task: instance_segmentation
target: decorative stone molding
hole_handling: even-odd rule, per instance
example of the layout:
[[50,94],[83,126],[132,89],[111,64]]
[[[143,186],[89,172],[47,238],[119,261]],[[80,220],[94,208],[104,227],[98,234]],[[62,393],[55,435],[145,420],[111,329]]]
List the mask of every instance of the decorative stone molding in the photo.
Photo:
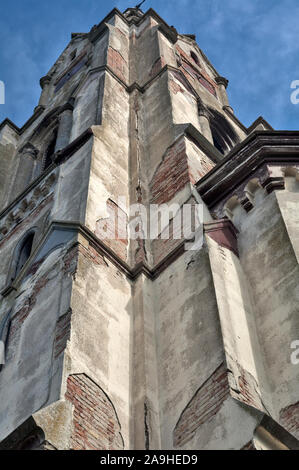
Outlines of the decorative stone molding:
[[46,106],[48,102],[49,93],[49,89],[51,80],[51,78],[48,74],[40,79],[40,85],[42,89],[42,91],[38,105],[38,108]]
[[208,109],[203,104],[201,101],[198,101],[198,110],[200,126],[202,134],[212,145],[213,143],[213,139],[211,130],[210,125],[210,114]]
[[255,206],[256,191],[262,191],[265,197],[274,191],[279,190],[285,190],[287,183],[291,184],[290,179],[294,179],[294,183],[299,181],[299,167],[263,165],[254,175],[251,175],[251,179],[247,179],[240,184],[240,186],[234,189],[229,196],[224,197],[222,201],[218,203],[213,212],[214,216],[219,218],[224,214],[233,220],[235,210],[238,206],[242,206],[246,212],[250,212]]
[[19,154],[20,156],[32,158],[35,161],[39,152],[32,144],[28,142],[20,149]]
[[40,85],[43,90],[45,86],[50,84],[51,80],[51,76],[50,75],[46,75],[46,76],[41,77],[40,81]]
[[0,242],[23,220],[40,204],[41,204],[43,200],[49,196],[53,189],[53,186],[56,179],[55,173],[51,173],[40,185],[36,187],[23,198],[18,204],[14,206],[12,210],[7,213],[3,218],[0,223]]
[[212,222],[204,224],[204,232],[209,236],[221,246],[228,249],[233,252],[237,256],[239,256],[238,249],[238,244],[237,237],[238,233],[239,233],[237,229],[229,219],[224,219],[220,220],[216,220]]
[[198,112],[199,116],[202,116],[208,119],[209,120],[210,115],[208,110],[206,106],[200,101],[198,101]]
[[233,112],[233,110],[229,104],[229,102],[226,90],[227,87],[229,82],[228,81],[226,78],[222,77],[219,76],[218,78],[217,76],[215,80],[217,84],[218,84],[220,97],[223,105],[223,109],[230,111],[232,114]]
[[282,177],[271,177],[269,176],[266,180],[262,182],[263,189],[264,187],[269,195],[273,190],[281,190],[285,189],[285,185],[284,178]]
[[59,75],[55,81],[54,86],[55,84],[55,93],[59,91],[67,81],[73,77],[81,68],[85,66],[87,62],[89,57],[90,48],[88,45],[77,58]]
[[229,81],[224,77],[219,76],[215,78],[216,83],[219,85],[223,85],[225,88],[226,89],[228,85]]
[[196,184],[197,190],[210,209],[224,205],[227,200],[235,194],[242,200],[245,196],[244,189],[250,180],[257,178],[268,193],[276,189],[283,189],[283,169],[292,166],[299,167],[299,131],[259,131],[249,136],[241,143],[236,146],[230,153],[203,178]]
[[247,212],[248,212],[254,207],[252,203],[248,198],[246,195],[240,202],[243,207],[246,211]]
[[138,21],[142,18],[144,14],[143,13],[140,9],[135,7],[136,8],[129,8],[124,12],[124,16],[130,23],[134,23]]

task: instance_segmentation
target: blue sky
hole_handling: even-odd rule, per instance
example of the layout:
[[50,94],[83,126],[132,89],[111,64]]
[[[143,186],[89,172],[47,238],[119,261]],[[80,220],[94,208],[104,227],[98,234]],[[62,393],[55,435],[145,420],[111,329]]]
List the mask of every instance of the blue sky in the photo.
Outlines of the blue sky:
[[[290,100],[290,85],[293,80],[299,80],[299,0],[147,0],[142,9],[146,10],[152,6],[169,25],[174,25],[180,33],[196,34],[198,43],[220,74],[230,80],[228,91],[231,103],[238,118],[248,127],[260,114],[276,129],[298,129],[299,105],[292,104]],[[136,4],[139,0],[120,0],[116,1],[100,0],[15,0],[10,2],[2,0],[0,10],[0,80],[6,84],[6,105],[0,105],[0,122],[7,116],[20,127],[30,117],[38,101],[40,92],[39,77],[44,76],[70,40],[70,32],[88,32],[93,25],[100,22],[114,6],[122,11]]]

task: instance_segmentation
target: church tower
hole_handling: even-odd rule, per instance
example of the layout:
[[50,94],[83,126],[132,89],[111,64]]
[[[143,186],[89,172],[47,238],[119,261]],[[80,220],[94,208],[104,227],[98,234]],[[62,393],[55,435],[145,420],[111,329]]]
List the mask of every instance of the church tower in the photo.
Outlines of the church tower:
[[[71,41],[40,84],[42,89],[39,103],[29,120],[20,128],[7,119],[0,124],[0,449],[237,449],[298,449],[299,429],[299,327],[299,221],[299,131],[276,131],[260,116],[248,129],[239,121],[229,103],[226,78],[220,76],[196,42],[194,34],[180,34],[151,9],[129,8],[123,13],[115,9],[88,33],[72,33]],[[147,216],[156,210],[158,223],[150,237],[153,221]]]

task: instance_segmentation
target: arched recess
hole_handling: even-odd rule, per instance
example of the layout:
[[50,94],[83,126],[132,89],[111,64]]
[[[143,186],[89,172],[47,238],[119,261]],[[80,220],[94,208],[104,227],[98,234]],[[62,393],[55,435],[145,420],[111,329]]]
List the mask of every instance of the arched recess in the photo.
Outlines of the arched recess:
[[234,216],[234,211],[235,213],[236,208],[240,207],[240,203],[239,199],[237,195],[235,195],[230,198],[227,201],[224,206],[224,212],[226,216],[227,217],[232,220],[233,220]]
[[54,154],[50,151],[54,145],[54,139],[57,138],[57,133],[59,122],[58,117],[61,106],[51,111],[41,122],[30,136],[24,146],[19,151],[19,161],[17,170],[10,190],[9,201],[11,202],[29,186],[52,162],[50,156]]
[[265,189],[262,186],[258,178],[252,178],[247,184],[244,189],[244,192],[247,198],[250,202],[253,207],[256,203],[257,196],[264,197],[265,193]]
[[42,171],[46,170],[53,162],[53,157],[54,157],[57,139],[58,131],[58,127],[56,126],[49,134],[46,144],[44,147],[43,156],[42,154],[41,171]]
[[32,252],[33,245],[36,232],[36,227],[26,232],[17,245],[14,252],[10,268],[9,275],[8,284],[14,281],[22,269],[29,258]]
[[53,163],[53,158],[55,151],[56,144],[58,132],[58,128],[59,124],[58,117],[54,115],[51,120],[47,122],[47,127],[40,130],[40,132],[35,134],[34,138],[35,144],[39,149],[39,156],[38,156],[33,179],[37,178],[44,171]]
[[219,112],[214,109],[209,108],[209,115],[210,127],[212,135],[214,145],[222,154],[226,154],[239,142],[239,138],[233,128],[224,116]]

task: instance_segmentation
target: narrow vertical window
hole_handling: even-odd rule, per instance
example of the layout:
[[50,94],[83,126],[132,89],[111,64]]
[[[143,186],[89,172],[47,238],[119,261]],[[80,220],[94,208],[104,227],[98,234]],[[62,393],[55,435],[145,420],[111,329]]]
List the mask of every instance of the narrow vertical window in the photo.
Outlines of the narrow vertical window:
[[29,258],[32,250],[33,241],[34,237],[34,233],[30,233],[25,239],[21,245],[19,252],[17,261],[16,266],[14,279],[17,276],[22,269],[26,262]]
[[58,129],[56,129],[48,146],[45,153],[44,159],[43,170],[44,170],[50,166],[52,164],[53,160],[53,156],[55,152],[55,150],[57,138]]
[[0,372],[5,363],[5,359],[7,342],[8,337],[10,328],[10,312],[8,312],[0,321]]
[[191,57],[196,64],[199,65],[199,59],[197,55],[192,51],[190,53]]

